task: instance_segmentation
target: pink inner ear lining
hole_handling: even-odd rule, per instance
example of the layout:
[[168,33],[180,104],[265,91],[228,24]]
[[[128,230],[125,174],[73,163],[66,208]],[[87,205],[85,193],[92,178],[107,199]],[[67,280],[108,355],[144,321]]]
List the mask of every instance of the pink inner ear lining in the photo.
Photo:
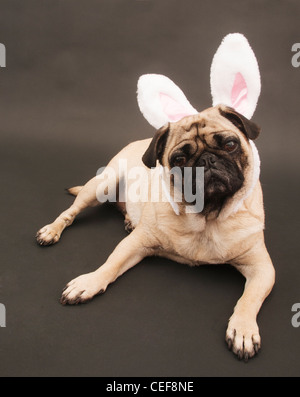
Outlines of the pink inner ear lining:
[[164,93],[160,92],[159,96],[162,106],[164,112],[167,116],[169,120],[174,122],[178,121],[184,117],[193,114],[191,110],[187,109],[185,106],[178,102],[168,95]]
[[247,99],[248,91],[246,82],[244,78],[240,72],[238,72],[235,76],[235,78],[232,89],[231,94],[231,103],[233,108],[239,112],[243,114],[243,113],[246,109],[247,105]]

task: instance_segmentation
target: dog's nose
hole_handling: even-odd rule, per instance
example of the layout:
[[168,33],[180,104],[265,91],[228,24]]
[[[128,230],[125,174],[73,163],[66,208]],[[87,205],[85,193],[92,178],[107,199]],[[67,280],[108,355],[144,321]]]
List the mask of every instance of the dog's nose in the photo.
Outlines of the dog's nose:
[[198,161],[198,163],[200,167],[209,168],[217,161],[217,157],[215,154],[207,152],[203,152]]

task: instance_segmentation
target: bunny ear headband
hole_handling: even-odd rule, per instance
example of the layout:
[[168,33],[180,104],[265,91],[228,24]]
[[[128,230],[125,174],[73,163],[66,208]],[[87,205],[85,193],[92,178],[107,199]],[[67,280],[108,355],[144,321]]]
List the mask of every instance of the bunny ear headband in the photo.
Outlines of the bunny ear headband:
[[[247,40],[242,34],[235,33],[233,34],[228,34],[223,40],[214,56],[211,67],[210,81],[213,107],[219,104],[224,104],[233,108],[241,114],[250,119],[254,113],[260,93],[261,86],[259,68],[255,55]],[[199,112],[191,105],[182,91],[175,83],[166,76],[155,74],[147,74],[141,76],[138,81],[137,97],[140,110],[148,122],[157,129],[161,127],[168,122],[176,122],[186,116],[198,114]],[[253,155],[253,177],[251,186],[234,206],[231,212],[236,212],[239,208],[244,200],[251,194],[258,180],[260,171],[260,161],[257,149],[253,141],[250,141]]]

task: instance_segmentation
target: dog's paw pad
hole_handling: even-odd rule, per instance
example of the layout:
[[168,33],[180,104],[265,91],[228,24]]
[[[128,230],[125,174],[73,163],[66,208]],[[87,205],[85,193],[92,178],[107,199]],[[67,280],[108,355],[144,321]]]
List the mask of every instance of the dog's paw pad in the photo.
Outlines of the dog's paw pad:
[[60,299],[60,303],[64,305],[68,304],[70,305],[74,305],[87,302],[93,298],[94,296],[105,292],[106,287],[100,286],[98,281],[93,273],[87,273],[89,274],[82,275],[73,280],[69,283],[66,286],[63,290],[62,295]]
[[57,232],[55,228],[50,225],[46,225],[46,226],[42,228],[37,232],[36,237],[37,243],[42,246],[45,246],[54,244],[59,241],[60,236]]

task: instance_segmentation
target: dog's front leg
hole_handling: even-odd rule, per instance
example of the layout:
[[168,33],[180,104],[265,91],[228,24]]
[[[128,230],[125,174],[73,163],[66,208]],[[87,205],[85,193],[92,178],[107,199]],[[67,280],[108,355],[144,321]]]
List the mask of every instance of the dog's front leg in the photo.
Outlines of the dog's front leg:
[[63,291],[61,299],[61,304],[75,304],[87,302],[96,295],[104,292],[109,284],[113,282],[126,271],[141,261],[145,257],[151,254],[151,242],[148,237],[150,236],[141,226],[137,226],[135,230],[128,236],[120,242],[104,264],[95,271],[87,274],[82,275],[69,282]]
[[246,254],[238,259],[234,265],[246,278],[244,293],[235,306],[234,312],[229,321],[226,333],[226,340],[229,348],[237,355],[239,359],[243,359],[246,361],[257,353],[261,345],[261,339],[259,333],[259,329],[256,320],[257,315],[263,302],[272,290],[275,280],[275,271],[268,253],[262,240],[259,244]]

